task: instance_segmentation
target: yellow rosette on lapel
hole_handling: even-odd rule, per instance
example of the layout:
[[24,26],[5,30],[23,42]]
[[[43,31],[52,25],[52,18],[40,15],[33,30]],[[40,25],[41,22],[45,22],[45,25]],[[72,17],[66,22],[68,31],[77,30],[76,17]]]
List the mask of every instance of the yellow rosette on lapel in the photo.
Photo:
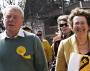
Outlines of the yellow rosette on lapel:
[[26,48],[22,46],[18,46],[20,47],[17,47],[16,51],[18,55],[22,56],[24,59],[31,59],[31,55],[25,55],[26,51]]
[[90,71],[90,57],[89,56],[85,56],[85,55],[81,57],[80,66],[80,70],[78,71]]

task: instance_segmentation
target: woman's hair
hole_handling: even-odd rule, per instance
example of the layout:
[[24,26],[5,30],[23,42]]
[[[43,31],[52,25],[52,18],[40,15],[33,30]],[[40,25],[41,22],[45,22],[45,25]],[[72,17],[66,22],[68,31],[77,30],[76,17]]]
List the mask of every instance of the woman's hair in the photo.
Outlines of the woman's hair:
[[67,22],[68,16],[69,15],[60,15],[57,19],[57,24],[59,21],[63,21],[62,20]]
[[86,10],[82,9],[78,7],[74,9],[73,9],[70,14],[68,18],[68,22],[72,29],[73,25],[73,18],[76,16],[84,16],[86,19],[89,27],[90,25],[90,13]]

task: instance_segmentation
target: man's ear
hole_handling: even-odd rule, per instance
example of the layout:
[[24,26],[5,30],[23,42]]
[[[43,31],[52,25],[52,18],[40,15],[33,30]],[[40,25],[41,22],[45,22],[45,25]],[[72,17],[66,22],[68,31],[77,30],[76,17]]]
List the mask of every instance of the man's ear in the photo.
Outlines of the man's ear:
[[3,23],[4,18],[2,16],[1,21]]

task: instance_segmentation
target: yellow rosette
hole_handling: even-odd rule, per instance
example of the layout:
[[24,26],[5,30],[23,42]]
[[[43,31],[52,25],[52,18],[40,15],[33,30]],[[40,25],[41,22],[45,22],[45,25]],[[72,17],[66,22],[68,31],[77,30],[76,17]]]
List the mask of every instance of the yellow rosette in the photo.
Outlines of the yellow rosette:
[[31,55],[25,55],[26,51],[25,47],[21,46],[19,46],[16,50],[17,54],[21,55],[24,59],[31,59]]
[[24,56],[25,52],[26,54],[26,50],[23,46],[19,46],[16,50],[17,54],[18,54],[22,56]]
[[85,56],[85,55],[81,57],[80,66],[80,70],[78,71],[90,71],[90,57],[89,56]]

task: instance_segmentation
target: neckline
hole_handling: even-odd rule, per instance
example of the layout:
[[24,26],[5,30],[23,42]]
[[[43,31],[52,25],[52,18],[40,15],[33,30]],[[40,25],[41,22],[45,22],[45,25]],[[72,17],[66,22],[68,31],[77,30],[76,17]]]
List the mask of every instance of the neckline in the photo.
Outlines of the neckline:
[[[87,54],[88,52],[90,52],[90,45],[89,42],[90,42],[89,39],[88,35],[87,35],[87,41],[84,43],[83,44],[78,44],[77,37],[76,37],[76,41],[77,41],[77,49],[78,49],[78,51],[80,54]],[[85,52],[80,52],[80,50],[81,48],[79,48],[79,46],[85,46],[86,47],[87,46],[87,48],[86,51],[88,51],[85,53]],[[84,49],[82,50],[83,51]],[[87,44],[87,45],[86,44]],[[86,45],[86,46],[85,45]]]

